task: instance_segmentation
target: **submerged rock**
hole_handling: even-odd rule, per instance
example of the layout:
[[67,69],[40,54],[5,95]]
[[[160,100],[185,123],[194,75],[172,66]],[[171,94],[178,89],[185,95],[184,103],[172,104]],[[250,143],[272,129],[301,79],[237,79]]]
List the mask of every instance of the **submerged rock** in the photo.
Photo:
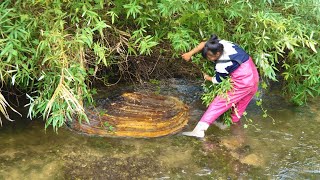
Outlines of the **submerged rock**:
[[255,154],[250,154],[240,159],[240,161],[241,163],[250,165],[255,166],[263,166],[264,162],[264,160],[262,158]]
[[260,166],[260,167],[264,165],[264,159],[261,157],[253,153],[251,153],[251,149],[249,145],[244,145],[245,140],[238,136],[234,136],[234,137],[225,138],[221,140],[221,144],[228,150],[231,156],[237,160],[238,160],[243,164],[245,164],[253,166]]
[[232,138],[228,137],[230,138],[225,138],[221,140],[221,144],[225,146],[228,150],[235,150],[243,145],[243,139],[235,137],[230,137]]

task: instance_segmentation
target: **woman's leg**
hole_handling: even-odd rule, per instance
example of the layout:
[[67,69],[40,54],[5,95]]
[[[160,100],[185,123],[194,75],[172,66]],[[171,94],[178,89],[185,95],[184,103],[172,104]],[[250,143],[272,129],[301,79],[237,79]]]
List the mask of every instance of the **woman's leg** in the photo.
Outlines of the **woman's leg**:
[[224,98],[220,96],[217,96],[209,106],[208,108],[197,125],[192,132],[184,132],[181,134],[188,136],[192,136],[196,137],[203,138],[205,134],[204,133],[213,122],[222,114],[226,111],[234,104],[235,104],[250,93],[250,88],[246,88],[242,89],[239,89],[235,91],[230,91],[227,98]]
[[251,100],[254,95],[254,93],[250,93],[238,102],[233,109],[231,116],[233,122],[238,122],[242,116],[245,111],[246,107],[247,107]]
[[204,122],[210,125],[221,115],[229,109],[234,105],[236,104],[245,97],[247,97],[251,91],[250,92],[250,88],[244,88],[246,89],[241,89],[231,92],[228,93],[228,97],[226,98],[222,98],[221,96],[217,96],[209,106],[208,108],[200,120],[200,122]]
[[[259,75],[255,66],[251,58],[250,58],[246,64],[246,69],[239,68],[239,70],[233,73],[233,79],[239,79],[241,80],[238,82],[245,81],[247,82],[245,83],[252,82],[254,83],[252,87],[251,88],[250,93],[246,96],[245,96],[234,106],[237,108],[233,109],[233,111],[231,116],[233,122],[238,122],[243,114],[245,112],[246,108],[257,91],[258,89],[259,79]],[[241,74],[244,74],[240,71],[248,71],[248,69],[251,69],[252,74],[253,78],[245,79],[246,78],[242,79]],[[239,78],[236,76],[239,74],[240,74]]]
[[256,83],[254,87],[252,89],[251,93],[250,93],[246,96],[241,99],[235,106],[235,107],[232,112],[231,117],[233,122],[238,122],[242,116],[246,109],[248,105],[257,91],[258,89],[258,83]]

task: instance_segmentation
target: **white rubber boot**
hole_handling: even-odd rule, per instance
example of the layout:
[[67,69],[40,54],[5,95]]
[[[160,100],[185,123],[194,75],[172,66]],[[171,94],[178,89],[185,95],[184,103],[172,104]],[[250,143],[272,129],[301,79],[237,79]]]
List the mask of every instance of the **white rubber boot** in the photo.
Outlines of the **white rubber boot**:
[[194,129],[193,131],[189,132],[183,132],[182,135],[189,136],[197,137],[199,138],[203,138],[205,135],[204,131],[205,132],[208,128],[209,126],[210,125],[204,122],[198,122],[198,123]]

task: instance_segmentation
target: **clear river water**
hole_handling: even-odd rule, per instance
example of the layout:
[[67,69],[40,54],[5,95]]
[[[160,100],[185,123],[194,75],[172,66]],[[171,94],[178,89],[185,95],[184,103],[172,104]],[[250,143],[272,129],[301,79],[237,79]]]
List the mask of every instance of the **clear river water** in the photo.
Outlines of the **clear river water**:
[[[247,110],[247,118],[254,120],[246,129],[242,126],[247,123],[245,118],[241,119],[243,125],[236,125],[226,128],[219,123],[212,125],[206,133],[206,139],[200,140],[195,138],[182,136],[178,134],[164,137],[149,139],[117,138],[86,136],[73,131],[66,127],[60,128],[57,134],[50,128],[44,130],[44,123],[41,118],[30,120],[24,114],[22,118],[11,113],[11,117],[17,121],[13,122],[6,121],[0,129],[0,179],[135,179],[257,179],[320,179],[320,105],[317,100],[302,107],[293,106],[280,96],[280,91],[277,86],[273,86],[270,92],[263,93],[264,107],[273,118],[263,118],[261,109],[252,101]],[[114,94],[129,91],[152,91],[165,95],[170,95],[178,97],[190,106],[190,114],[189,125],[182,130],[192,130],[206,108],[200,101],[201,90],[201,82],[176,79],[170,79],[158,84],[147,83],[140,87],[124,86],[120,88],[106,89],[99,89],[97,99],[102,99]]]

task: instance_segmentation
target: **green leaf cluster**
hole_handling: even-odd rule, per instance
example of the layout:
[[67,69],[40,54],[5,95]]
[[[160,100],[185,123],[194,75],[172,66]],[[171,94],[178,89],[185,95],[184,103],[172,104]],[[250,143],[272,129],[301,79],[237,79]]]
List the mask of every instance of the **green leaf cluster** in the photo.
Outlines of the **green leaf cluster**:
[[[112,1],[96,0],[81,1],[59,0],[3,0],[0,4],[0,78],[1,82],[27,92],[27,96],[30,100],[29,107],[29,117],[35,117],[42,115],[47,122],[46,126],[52,125],[55,130],[63,125],[66,119],[72,120],[76,115],[81,119],[86,119],[83,108],[84,103],[92,103],[91,80],[96,79],[104,79],[114,72],[108,67],[115,65],[124,72],[124,65],[128,63],[128,56],[134,55],[139,56],[143,55],[151,56],[157,48],[164,52],[172,54],[176,59],[182,53],[191,49],[201,41],[207,39],[213,33],[217,34],[221,39],[226,39],[239,44],[253,57],[266,86],[269,80],[275,81],[279,80],[283,81],[284,87],[283,91],[297,104],[303,104],[311,97],[320,95],[319,39],[320,35],[320,2],[316,0],[228,0],[220,1],[161,0],[157,1],[139,0],[116,0]],[[229,88],[227,83],[219,85],[222,89],[215,89],[208,84],[205,86],[208,90],[202,98],[206,104],[216,95]],[[203,60],[198,56],[193,59],[207,74],[214,75],[214,70],[209,62]],[[103,77],[99,76],[100,69],[108,72]]]

